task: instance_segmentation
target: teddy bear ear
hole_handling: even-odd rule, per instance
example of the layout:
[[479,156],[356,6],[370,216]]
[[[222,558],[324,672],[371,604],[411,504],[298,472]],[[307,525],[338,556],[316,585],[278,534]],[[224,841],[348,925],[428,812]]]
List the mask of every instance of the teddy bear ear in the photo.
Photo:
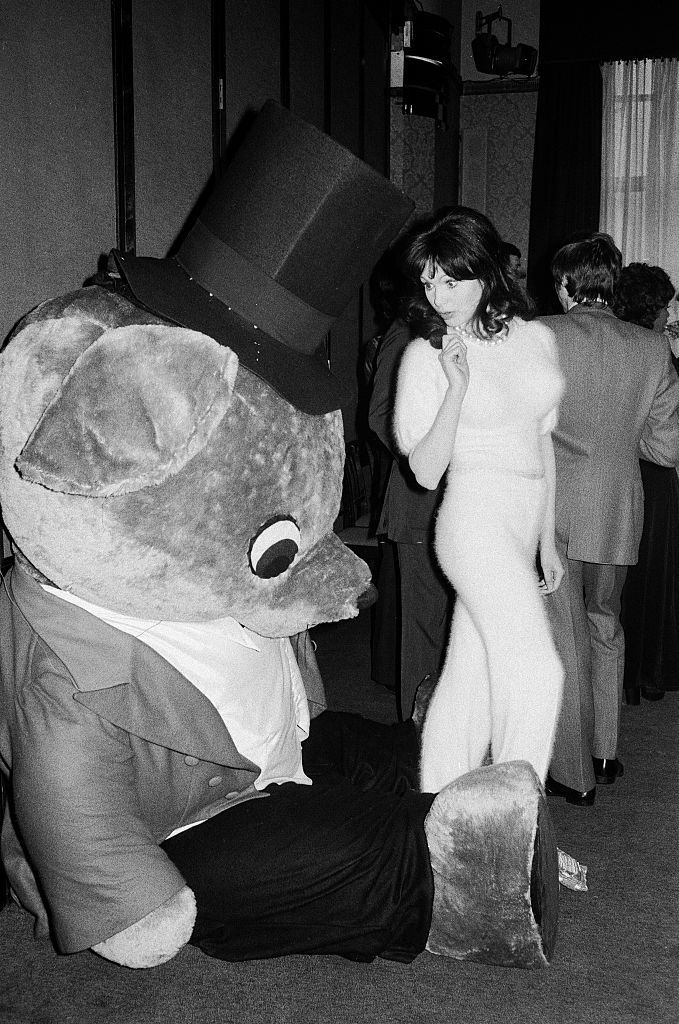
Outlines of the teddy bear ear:
[[178,471],[203,448],[229,407],[239,362],[233,351],[199,332],[163,325],[133,325],[105,331],[78,357],[33,430],[15,464],[22,478],[57,492],[99,497],[129,493],[160,482]]

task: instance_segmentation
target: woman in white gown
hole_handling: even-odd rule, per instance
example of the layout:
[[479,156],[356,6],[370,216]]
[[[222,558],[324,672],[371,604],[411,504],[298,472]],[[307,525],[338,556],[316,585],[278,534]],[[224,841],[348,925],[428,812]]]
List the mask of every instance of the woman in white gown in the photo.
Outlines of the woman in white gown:
[[459,206],[426,224],[412,239],[406,251],[406,272],[423,287],[407,312],[415,338],[406,349],[400,367],[394,417],[394,434],[420,485],[433,489],[447,473],[445,494],[436,523],[435,543],[438,560],[457,594],[446,659],[428,709],[422,733],[421,789],[436,792],[453,779],[483,764],[489,753],[493,761],[528,760],[544,784],[559,709],[563,674],[540,595],[556,590],[564,573],[554,543],[554,461],[551,436],[563,387],[552,331],[532,317],[531,304],[502,254],[502,241],[490,221],[479,212]]

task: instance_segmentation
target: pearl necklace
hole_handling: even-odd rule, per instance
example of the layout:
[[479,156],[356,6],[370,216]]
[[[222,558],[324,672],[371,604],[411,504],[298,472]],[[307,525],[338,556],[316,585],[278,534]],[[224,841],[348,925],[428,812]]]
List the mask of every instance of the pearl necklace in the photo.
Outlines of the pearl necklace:
[[481,347],[494,347],[502,344],[508,340],[509,333],[506,327],[502,332],[488,338],[482,337],[465,326],[457,326],[448,329],[448,333],[456,333],[472,343]]

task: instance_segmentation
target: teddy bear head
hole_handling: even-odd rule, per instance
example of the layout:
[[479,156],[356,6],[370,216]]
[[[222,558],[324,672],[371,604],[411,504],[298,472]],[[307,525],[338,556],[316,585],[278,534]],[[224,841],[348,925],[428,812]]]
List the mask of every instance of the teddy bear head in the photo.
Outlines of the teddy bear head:
[[316,623],[355,615],[358,596],[370,586],[369,569],[332,533],[340,498],[344,452],[342,418],[338,410],[315,416],[298,410],[242,365],[232,351],[204,334],[167,324],[110,291],[94,286],[42,304],[20,324],[1,356],[5,393],[0,416],[0,495],[5,523],[19,554],[43,579],[96,605],[139,617],[195,622],[229,615],[263,635],[288,635]]

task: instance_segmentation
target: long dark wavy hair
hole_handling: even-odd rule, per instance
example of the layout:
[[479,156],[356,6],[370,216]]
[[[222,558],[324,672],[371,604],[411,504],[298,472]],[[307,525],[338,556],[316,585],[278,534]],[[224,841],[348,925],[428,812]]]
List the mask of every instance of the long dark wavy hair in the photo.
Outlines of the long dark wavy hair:
[[490,338],[504,331],[514,316],[531,319],[535,316],[534,304],[526,293],[510,264],[503,240],[489,219],[477,210],[462,206],[454,206],[437,213],[410,236],[402,257],[403,274],[411,287],[402,304],[402,316],[410,326],[411,335],[428,338],[433,347],[440,348],[442,335],[448,331],[445,323],[426,298],[420,279],[423,273],[436,266],[455,280],[480,280],[482,293],[476,310],[471,320],[471,326],[482,337]]
[[658,315],[669,303],[674,298],[675,290],[669,275],[660,267],[634,261],[622,269],[613,297],[612,310],[618,318],[648,328],[652,328]]

